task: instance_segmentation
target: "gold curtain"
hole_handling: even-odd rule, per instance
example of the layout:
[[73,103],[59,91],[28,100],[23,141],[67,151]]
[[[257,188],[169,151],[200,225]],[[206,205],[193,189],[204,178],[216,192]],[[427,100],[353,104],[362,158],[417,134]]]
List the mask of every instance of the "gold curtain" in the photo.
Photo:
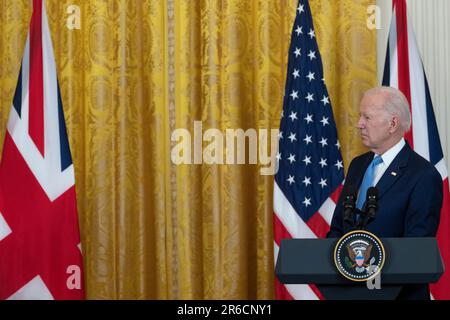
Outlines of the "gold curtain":
[[[79,218],[84,256],[87,297],[93,299],[265,299],[273,298],[272,176],[260,176],[260,165],[174,165],[171,161],[171,133],[178,128],[186,128],[193,134],[194,121],[202,121],[203,129],[215,128],[224,133],[226,129],[279,128],[290,35],[297,1],[279,0],[134,0],[46,0],[75,171]],[[332,101],[346,166],[351,158],[363,150],[354,127],[358,117],[358,103],[363,91],[376,84],[376,55],[375,32],[366,28],[366,8],[375,0],[312,0],[311,4],[328,87]],[[0,4],[0,109],[2,142],[20,66],[31,10],[31,0],[2,0]],[[66,28],[69,5],[78,5],[81,10],[81,28],[72,30]]]

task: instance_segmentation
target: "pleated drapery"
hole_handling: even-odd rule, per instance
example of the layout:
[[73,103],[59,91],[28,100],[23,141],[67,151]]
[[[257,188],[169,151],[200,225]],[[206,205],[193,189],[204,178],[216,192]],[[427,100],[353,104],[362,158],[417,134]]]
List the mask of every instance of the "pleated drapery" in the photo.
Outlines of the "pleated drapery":
[[[87,296],[92,299],[269,299],[274,297],[274,269],[272,219],[273,176],[260,175],[261,165],[211,164],[174,165],[170,154],[176,143],[170,138],[175,129],[186,129],[194,135],[194,121],[201,121],[203,131],[212,128],[224,133],[228,129],[278,129],[284,91],[290,35],[297,1],[279,0],[144,0],[140,1],[112,0],[47,0],[47,7],[69,137],[75,169],[78,207],[84,258]],[[364,151],[355,128],[359,115],[358,103],[363,92],[376,84],[376,31],[367,29],[367,7],[375,1],[369,0],[311,1],[318,41],[324,63],[325,78],[331,98],[346,167],[352,157]],[[30,0],[0,1],[0,140],[2,144],[20,67],[32,5]],[[67,8],[72,5],[80,7],[81,29],[69,29]]]

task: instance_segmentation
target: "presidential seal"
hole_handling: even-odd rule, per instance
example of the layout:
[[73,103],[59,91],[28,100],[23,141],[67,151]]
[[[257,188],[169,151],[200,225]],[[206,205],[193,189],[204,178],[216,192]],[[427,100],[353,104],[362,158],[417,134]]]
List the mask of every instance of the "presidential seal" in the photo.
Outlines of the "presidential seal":
[[346,233],[337,243],[334,252],[334,262],[339,272],[346,278],[352,281],[361,282],[370,280],[378,275],[383,267],[385,259],[385,250],[380,240],[374,235],[366,231],[359,230]]

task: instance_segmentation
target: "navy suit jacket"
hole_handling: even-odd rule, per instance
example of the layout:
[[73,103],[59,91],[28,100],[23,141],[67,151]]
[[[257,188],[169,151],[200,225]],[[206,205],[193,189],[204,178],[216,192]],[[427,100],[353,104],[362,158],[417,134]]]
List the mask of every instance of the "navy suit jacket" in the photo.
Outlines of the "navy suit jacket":
[[[392,162],[376,185],[379,191],[378,206],[375,219],[367,226],[366,230],[373,233],[379,237],[435,237],[438,228],[443,197],[443,189],[442,178],[434,166],[411,149],[407,143]],[[374,156],[374,152],[368,152],[356,158],[351,162],[343,189],[335,210],[330,229],[327,237],[340,237],[351,230],[351,226],[343,223],[343,208],[342,204],[344,197],[348,192],[349,186],[359,189],[366,170]],[[428,286],[410,286],[411,292],[401,294],[404,298],[419,299],[429,299]]]

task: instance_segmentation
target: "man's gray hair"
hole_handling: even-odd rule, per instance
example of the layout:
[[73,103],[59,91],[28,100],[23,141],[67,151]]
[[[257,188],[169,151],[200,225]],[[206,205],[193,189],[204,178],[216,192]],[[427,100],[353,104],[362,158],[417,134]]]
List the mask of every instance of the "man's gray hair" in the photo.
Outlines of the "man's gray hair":
[[364,96],[371,95],[380,94],[384,96],[384,105],[385,109],[390,115],[394,115],[398,116],[400,125],[402,129],[406,132],[410,130],[411,124],[411,116],[410,111],[409,104],[407,99],[401,91],[395,88],[383,86],[373,88],[365,92]]

